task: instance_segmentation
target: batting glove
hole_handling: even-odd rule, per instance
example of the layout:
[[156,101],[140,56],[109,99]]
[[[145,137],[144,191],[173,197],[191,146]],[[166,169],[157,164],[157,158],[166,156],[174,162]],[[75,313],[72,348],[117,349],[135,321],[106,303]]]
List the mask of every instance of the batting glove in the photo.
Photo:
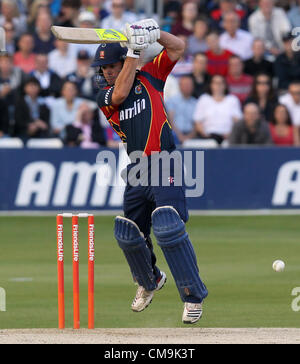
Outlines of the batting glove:
[[156,41],[160,39],[160,28],[157,22],[153,19],[145,19],[132,24],[140,26],[143,28],[147,29],[149,32],[150,39],[149,43],[152,44],[156,42]]
[[143,28],[140,26],[132,24],[126,24],[126,28],[122,31],[126,36],[128,40],[128,42],[121,44],[124,48],[124,46],[128,48],[128,52],[126,56],[134,58],[139,58],[140,56],[140,52],[145,49],[148,48],[150,39],[148,30]]

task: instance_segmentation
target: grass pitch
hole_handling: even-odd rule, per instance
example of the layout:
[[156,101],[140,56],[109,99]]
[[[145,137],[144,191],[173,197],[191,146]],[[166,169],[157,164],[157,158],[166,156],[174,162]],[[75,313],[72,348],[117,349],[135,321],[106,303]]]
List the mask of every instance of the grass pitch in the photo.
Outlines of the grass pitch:
[[[291,306],[293,300],[292,289],[300,286],[300,265],[299,216],[213,217],[192,216],[186,226],[196,251],[201,276],[209,289],[209,296],[205,301],[203,317],[197,326],[204,327],[299,327],[300,311],[294,312]],[[55,217],[0,217],[0,286],[6,290],[6,312],[0,312],[0,329],[17,328],[57,328],[57,281],[56,258],[56,232]],[[181,318],[183,305],[179,298],[175,284],[159,247],[154,242],[159,266],[168,274],[168,281],[163,290],[157,292],[151,305],[143,313],[133,313],[129,308],[136,291],[126,261],[113,236],[113,217],[104,217],[100,216],[95,218],[96,253],[95,274],[95,327],[182,327]],[[80,253],[81,327],[87,327],[87,223],[83,219],[80,223]],[[71,226],[70,219],[66,219],[64,232],[65,242],[65,282],[66,326],[72,328],[72,275],[71,252]],[[272,262],[276,259],[285,260],[286,268],[284,272],[277,273],[272,270]]]

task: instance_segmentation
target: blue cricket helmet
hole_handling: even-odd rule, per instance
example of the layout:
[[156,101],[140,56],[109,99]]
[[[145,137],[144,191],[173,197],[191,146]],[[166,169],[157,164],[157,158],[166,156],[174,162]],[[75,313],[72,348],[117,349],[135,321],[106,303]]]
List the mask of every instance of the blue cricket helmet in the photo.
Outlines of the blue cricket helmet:
[[98,48],[95,55],[93,63],[90,65],[93,67],[102,67],[100,66],[116,63],[125,59],[127,53],[127,49],[125,46],[124,48],[118,43],[102,43]]

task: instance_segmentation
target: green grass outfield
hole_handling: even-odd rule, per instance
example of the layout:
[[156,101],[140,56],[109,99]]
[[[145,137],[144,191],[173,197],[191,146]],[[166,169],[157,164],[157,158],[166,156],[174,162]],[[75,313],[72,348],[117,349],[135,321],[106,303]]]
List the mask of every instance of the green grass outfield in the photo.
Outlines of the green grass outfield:
[[[292,288],[300,286],[300,216],[203,217],[193,215],[186,226],[195,247],[201,274],[209,290],[209,295],[205,302],[203,319],[198,324],[202,327],[300,327],[300,312],[294,312],[291,307],[292,299]],[[11,328],[57,328],[57,282],[56,259],[56,232],[55,217],[0,217],[0,286],[6,290],[6,312],[0,312],[0,329]],[[183,305],[179,298],[175,285],[159,247],[154,243],[160,268],[167,272],[168,281],[164,289],[157,293],[151,305],[142,313],[132,313],[130,307],[136,288],[132,282],[127,263],[113,236],[113,217],[97,216],[95,220],[96,248],[95,281],[95,327],[182,327],[181,318]],[[81,325],[87,327],[87,222],[80,219],[80,249]],[[70,218],[65,224],[65,271],[66,325],[72,327],[72,278],[71,255],[71,235]],[[286,268],[284,272],[277,273],[272,270],[272,262],[276,259],[285,260]]]

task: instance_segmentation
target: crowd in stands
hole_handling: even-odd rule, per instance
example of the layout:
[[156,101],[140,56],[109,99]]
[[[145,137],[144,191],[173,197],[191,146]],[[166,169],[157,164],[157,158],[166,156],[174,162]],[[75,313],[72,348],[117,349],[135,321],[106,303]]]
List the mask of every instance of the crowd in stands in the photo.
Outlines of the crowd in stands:
[[[300,45],[296,34],[291,30],[300,25],[300,0],[164,0],[163,17],[158,16],[159,0],[154,0],[154,15],[160,23],[162,29],[176,35],[186,42],[186,51],[169,76],[165,88],[165,102],[176,143],[183,146],[188,140],[213,139],[219,145],[261,145],[300,146]],[[113,131],[96,105],[97,85],[94,72],[90,65],[98,45],[68,44],[55,38],[51,31],[51,25],[123,29],[126,24],[145,17],[146,0],[0,0],[0,25],[5,30],[7,54],[0,57],[0,138],[19,137],[25,142],[32,138],[59,138],[68,146],[79,146],[83,148],[117,147],[119,138]]]

